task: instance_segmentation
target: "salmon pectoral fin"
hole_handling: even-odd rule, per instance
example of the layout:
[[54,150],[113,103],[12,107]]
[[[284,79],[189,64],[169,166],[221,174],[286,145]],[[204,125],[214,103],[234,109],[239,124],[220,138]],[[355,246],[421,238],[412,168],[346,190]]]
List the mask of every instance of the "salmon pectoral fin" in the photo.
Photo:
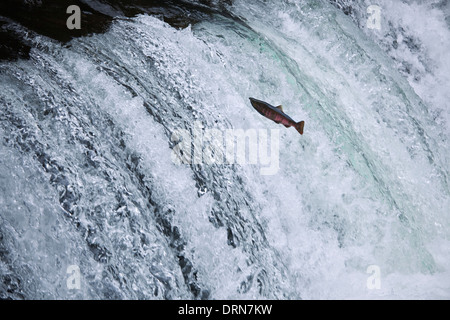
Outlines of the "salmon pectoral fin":
[[304,123],[304,121],[301,121],[295,124],[295,126],[296,130],[302,135],[303,135]]

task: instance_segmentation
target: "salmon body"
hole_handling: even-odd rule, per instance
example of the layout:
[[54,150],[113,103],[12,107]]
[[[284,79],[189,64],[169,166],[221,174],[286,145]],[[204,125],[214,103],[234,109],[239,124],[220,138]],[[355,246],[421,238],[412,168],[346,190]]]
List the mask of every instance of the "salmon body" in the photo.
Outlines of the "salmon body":
[[267,118],[272,120],[277,123],[283,124],[286,127],[292,127],[296,128],[299,133],[303,135],[304,121],[296,122],[286,114],[284,113],[281,105],[276,107],[273,106],[263,101],[252,98],[249,98],[252,105],[260,114]]

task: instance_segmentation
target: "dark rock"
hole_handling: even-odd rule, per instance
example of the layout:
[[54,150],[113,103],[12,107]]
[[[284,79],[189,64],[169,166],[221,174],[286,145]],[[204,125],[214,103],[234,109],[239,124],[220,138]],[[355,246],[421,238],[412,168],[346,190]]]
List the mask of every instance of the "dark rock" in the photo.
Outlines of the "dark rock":
[[[3,0],[0,3],[0,60],[14,60],[20,58],[28,58],[30,46],[18,33],[13,31],[11,26],[15,24],[23,27],[37,34],[46,36],[64,43],[76,37],[84,36],[95,33],[101,33],[107,31],[114,18],[119,17],[131,17],[144,13],[157,16],[175,28],[184,28],[199,21],[206,19],[211,13],[223,10],[225,5],[230,4],[230,0],[220,1],[182,1],[170,0],[166,1],[142,0],[123,1],[118,0]],[[81,11],[81,29],[69,29],[66,24],[72,13],[65,13],[70,5],[77,5]]]

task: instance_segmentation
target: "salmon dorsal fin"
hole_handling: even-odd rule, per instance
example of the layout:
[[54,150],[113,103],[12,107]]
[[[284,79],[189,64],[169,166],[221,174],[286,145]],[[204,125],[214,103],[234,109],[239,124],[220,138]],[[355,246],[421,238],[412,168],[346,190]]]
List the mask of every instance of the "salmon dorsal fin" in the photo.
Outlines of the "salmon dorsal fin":
[[283,105],[280,105],[276,107],[278,109],[283,112],[284,112],[282,106]]

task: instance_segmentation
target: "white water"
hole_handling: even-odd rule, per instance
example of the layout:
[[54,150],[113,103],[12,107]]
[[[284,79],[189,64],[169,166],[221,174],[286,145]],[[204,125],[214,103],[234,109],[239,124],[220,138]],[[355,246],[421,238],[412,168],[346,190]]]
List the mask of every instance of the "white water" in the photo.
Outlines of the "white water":
[[[386,18],[410,31],[423,46],[415,56],[404,46],[387,54],[383,49],[388,41],[379,30],[360,30],[351,19],[327,3],[291,1],[270,4],[259,1],[236,1],[230,10],[245,23],[218,16],[180,31],[151,16],[116,21],[107,33],[75,40],[65,47],[43,38],[36,38],[31,60],[0,65],[2,154],[0,158],[1,196],[1,271],[3,296],[34,298],[187,298],[234,299],[335,299],[450,298],[450,263],[448,102],[448,29],[441,11],[419,3],[380,3]],[[214,129],[280,129],[280,170],[274,176],[261,176],[259,165],[179,166],[173,163],[170,135],[176,129],[193,129],[196,120]],[[279,105],[294,119],[306,121],[304,136],[264,119],[248,104],[250,96]],[[82,290],[67,290],[67,265],[81,266]],[[380,289],[370,289],[367,285],[369,265],[380,267]],[[409,61],[421,74],[420,80],[404,76],[398,61]],[[179,256],[191,262],[193,272],[184,270]],[[429,19],[418,19],[418,10],[425,10]],[[443,36],[425,36],[432,29]]]

